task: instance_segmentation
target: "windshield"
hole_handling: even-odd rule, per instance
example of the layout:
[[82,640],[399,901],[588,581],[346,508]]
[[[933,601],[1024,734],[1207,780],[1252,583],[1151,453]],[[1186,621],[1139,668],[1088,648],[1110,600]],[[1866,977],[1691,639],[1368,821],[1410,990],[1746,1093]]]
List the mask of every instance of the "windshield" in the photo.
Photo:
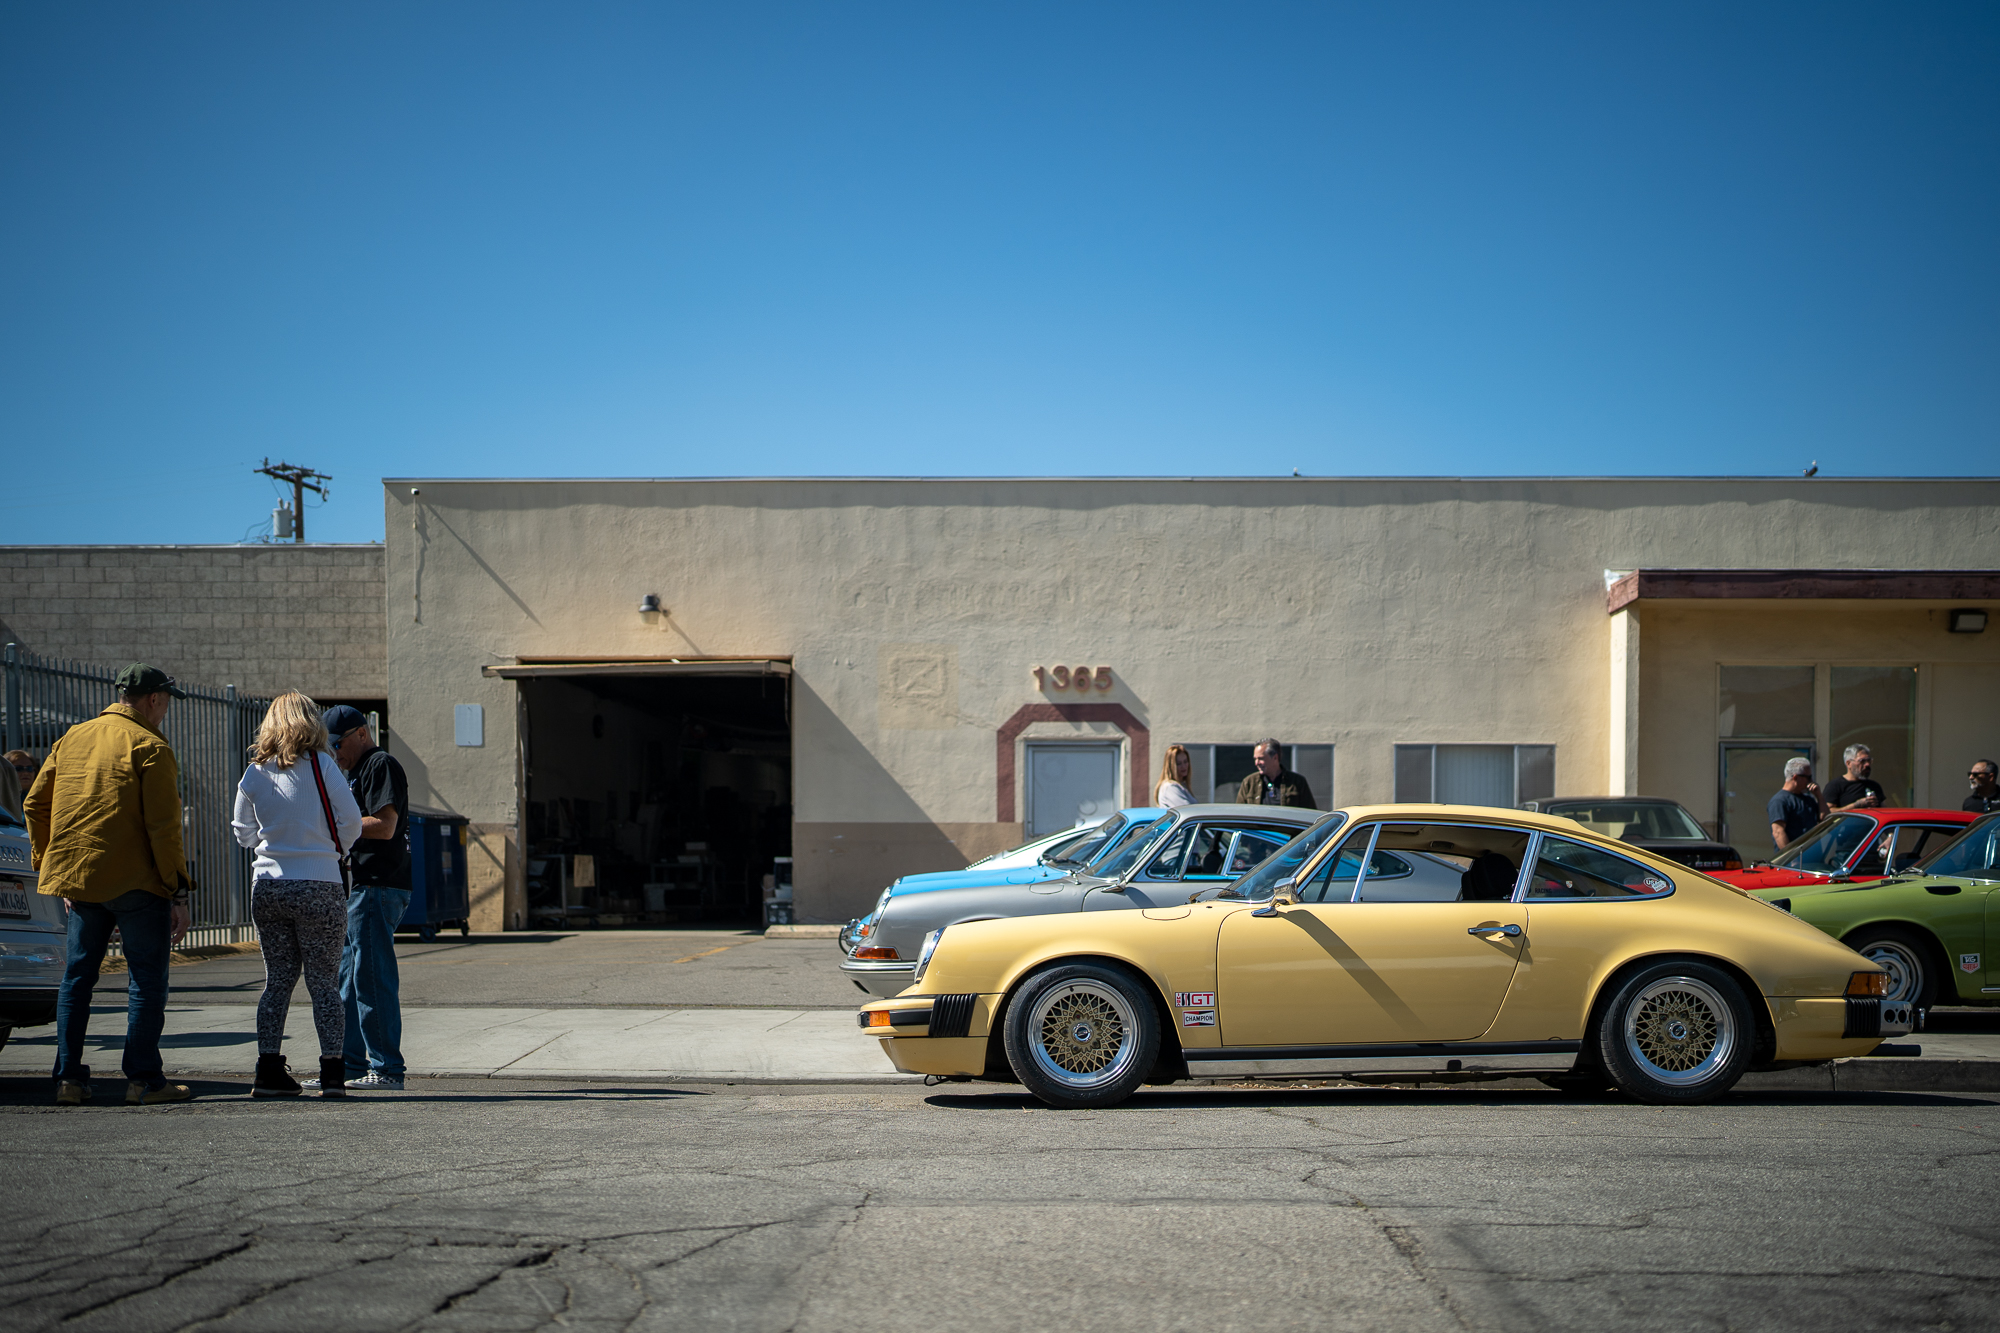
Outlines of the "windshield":
[[1121,877],[1134,867],[1156,838],[1174,823],[1172,815],[1166,815],[1147,825],[1135,825],[1111,850],[1089,866],[1091,875],[1109,878]]
[[1080,840],[1067,844],[1059,843],[1041,858],[1042,863],[1053,866],[1081,866],[1087,864],[1125,824],[1123,813],[1113,816],[1094,828],[1084,832]]
[[1843,869],[1854,852],[1876,828],[1874,821],[1859,816],[1844,815],[1831,818],[1808,832],[1772,860],[1772,865],[1792,870],[1827,875],[1837,874]]
[[1663,801],[1575,801],[1548,805],[1546,813],[1569,818],[1600,834],[1617,839],[1676,840],[1706,840],[1707,835],[1690,814],[1676,803]]
[[1920,874],[1987,880],[2000,880],[2000,818],[1989,817],[1973,823],[1961,835],[1925,861],[1919,863],[1916,869]]
[[1343,812],[1334,812],[1293,839],[1261,863],[1256,869],[1218,891],[1218,896],[1262,901],[1270,898],[1276,884],[1295,875],[1298,869],[1344,825],[1347,817]]
[[994,853],[968,865],[966,869],[974,869],[1004,858],[1023,857],[1031,851],[1039,851],[1039,859],[1051,859],[1066,854],[1070,844],[1090,835],[1093,830],[1081,829],[1071,829],[1052,835],[1044,835],[1011,849]]

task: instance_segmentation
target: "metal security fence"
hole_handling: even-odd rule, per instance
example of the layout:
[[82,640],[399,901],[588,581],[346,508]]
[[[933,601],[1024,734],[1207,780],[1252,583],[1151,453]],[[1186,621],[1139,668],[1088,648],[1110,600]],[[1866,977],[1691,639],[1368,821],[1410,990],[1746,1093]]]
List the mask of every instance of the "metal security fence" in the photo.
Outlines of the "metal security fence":
[[[251,855],[236,844],[230,829],[236,786],[246,765],[246,752],[270,699],[238,695],[234,685],[217,688],[177,683],[190,696],[171,704],[162,729],[177,758],[183,814],[183,840],[196,890],[193,896],[194,926],[182,945],[220,944],[255,939],[250,913]],[[114,683],[118,668],[36,656],[9,642],[4,650],[4,711],[0,716],[6,749],[26,749],[45,759],[57,739],[73,725],[94,717],[120,697]]]

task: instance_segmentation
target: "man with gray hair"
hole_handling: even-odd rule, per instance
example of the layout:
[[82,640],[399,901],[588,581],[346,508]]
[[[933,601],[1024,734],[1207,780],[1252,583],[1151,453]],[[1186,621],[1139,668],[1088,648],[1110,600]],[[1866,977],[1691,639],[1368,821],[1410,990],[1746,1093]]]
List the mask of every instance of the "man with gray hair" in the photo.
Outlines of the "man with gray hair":
[[1240,784],[1236,799],[1238,803],[1285,806],[1308,809],[1317,809],[1310,787],[1302,776],[1283,768],[1282,745],[1274,738],[1266,738],[1252,749],[1256,767]]
[[1802,756],[1795,756],[1784,764],[1784,785],[1766,804],[1772,839],[1777,849],[1781,851],[1823,818],[1824,809],[1817,786],[1812,782],[1812,761]]
[[1872,758],[1869,748],[1861,743],[1846,746],[1843,755],[1846,773],[1828,784],[1821,795],[1829,813],[1852,810],[1879,808],[1887,803],[1883,786],[1871,779]]

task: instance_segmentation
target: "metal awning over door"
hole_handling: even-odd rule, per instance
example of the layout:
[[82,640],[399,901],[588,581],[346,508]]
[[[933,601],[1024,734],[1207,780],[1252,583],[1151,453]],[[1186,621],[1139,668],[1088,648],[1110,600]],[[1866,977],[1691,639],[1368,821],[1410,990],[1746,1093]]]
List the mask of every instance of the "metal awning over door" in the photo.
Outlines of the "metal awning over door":
[[495,664],[483,666],[482,675],[506,679],[529,679],[543,677],[608,676],[790,676],[793,668],[789,658],[765,657],[678,657],[670,658],[522,658],[513,664]]

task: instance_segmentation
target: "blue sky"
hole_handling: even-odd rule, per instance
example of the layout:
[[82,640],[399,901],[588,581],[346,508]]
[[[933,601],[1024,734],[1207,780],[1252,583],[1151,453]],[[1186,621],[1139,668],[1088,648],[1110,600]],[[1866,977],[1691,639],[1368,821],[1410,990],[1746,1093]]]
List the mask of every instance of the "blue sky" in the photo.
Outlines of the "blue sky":
[[332,503],[308,515],[316,539],[379,539],[383,475],[1260,474],[1797,474],[1992,474],[2000,400],[2000,10],[1990,5],[1399,5],[473,4],[14,4],[0,11],[0,542],[231,542],[266,525],[273,491],[250,471],[267,454],[334,474]]

